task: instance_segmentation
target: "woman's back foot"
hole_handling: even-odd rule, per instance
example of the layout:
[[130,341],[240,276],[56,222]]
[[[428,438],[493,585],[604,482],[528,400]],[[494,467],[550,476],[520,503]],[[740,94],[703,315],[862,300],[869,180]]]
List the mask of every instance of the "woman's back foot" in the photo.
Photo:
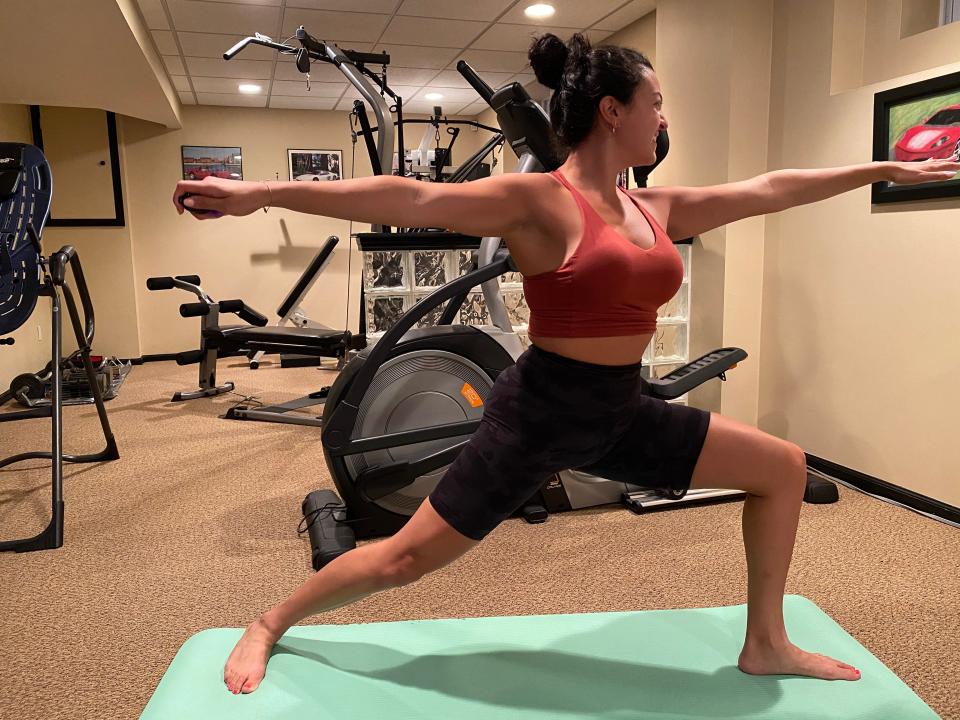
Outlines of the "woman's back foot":
[[829,680],[845,680],[852,681],[859,680],[861,676],[859,670],[850,665],[818,653],[810,653],[802,650],[794,645],[788,643],[777,647],[767,647],[745,646],[739,658],[738,667],[745,673],[755,675],[796,675]]

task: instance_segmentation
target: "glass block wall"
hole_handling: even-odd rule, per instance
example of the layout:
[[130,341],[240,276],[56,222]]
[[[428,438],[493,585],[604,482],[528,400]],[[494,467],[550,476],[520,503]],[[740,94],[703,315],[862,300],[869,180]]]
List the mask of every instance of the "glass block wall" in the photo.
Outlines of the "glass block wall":
[[[467,272],[476,258],[476,250],[423,251],[364,251],[365,322],[368,340],[374,341],[417,301],[451,279]],[[685,265],[684,278],[678,293],[658,311],[658,326],[653,339],[645,351],[643,360],[647,377],[661,377],[688,362],[690,290],[690,245],[676,245]],[[513,325],[525,348],[529,342],[527,334],[529,311],[524,299],[521,274],[509,273],[500,277],[500,289]],[[490,324],[482,293],[478,287],[468,297],[455,322],[473,325]],[[441,305],[426,317],[417,327],[435,325],[445,306]],[[674,402],[686,403],[686,395]]]

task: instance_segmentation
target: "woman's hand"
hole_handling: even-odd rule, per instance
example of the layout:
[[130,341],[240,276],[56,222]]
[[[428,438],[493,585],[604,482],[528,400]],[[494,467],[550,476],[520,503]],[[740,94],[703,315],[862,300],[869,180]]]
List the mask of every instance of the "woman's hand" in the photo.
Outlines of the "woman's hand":
[[947,181],[954,178],[960,170],[960,162],[955,154],[953,158],[937,160],[931,159],[918,162],[887,162],[888,170],[885,179],[899,185],[909,185],[923,183]]
[[264,180],[251,182],[218,178],[209,176],[199,181],[185,180],[178,182],[172,201],[180,214],[187,210],[200,220],[213,219],[226,215],[243,216],[248,215],[256,210],[270,205],[270,189]]

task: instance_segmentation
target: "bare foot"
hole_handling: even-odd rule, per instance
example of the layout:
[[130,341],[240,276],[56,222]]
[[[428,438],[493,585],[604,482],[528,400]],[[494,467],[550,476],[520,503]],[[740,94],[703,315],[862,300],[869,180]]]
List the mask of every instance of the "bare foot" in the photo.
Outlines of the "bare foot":
[[224,667],[224,682],[233,694],[253,692],[260,684],[264,676],[271,650],[278,638],[273,632],[268,629],[261,617],[247,627],[243,635],[231,653]]
[[738,666],[743,672],[754,675],[797,675],[829,680],[846,680],[851,681],[860,680],[861,672],[852,666],[821,654],[806,652],[794,645],[787,643],[779,646],[744,646],[739,659]]

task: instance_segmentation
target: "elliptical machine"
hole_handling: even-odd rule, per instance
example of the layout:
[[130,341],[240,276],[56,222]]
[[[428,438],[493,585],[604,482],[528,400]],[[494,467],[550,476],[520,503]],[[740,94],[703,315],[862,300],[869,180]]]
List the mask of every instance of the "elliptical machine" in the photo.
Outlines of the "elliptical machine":
[[[393,533],[407,522],[479,425],[486,399],[497,375],[517,359],[523,348],[511,325],[498,290],[497,276],[516,269],[500,238],[482,238],[477,269],[444,285],[412,307],[375,345],[358,354],[332,385],[324,412],[322,440],[327,462],[340,497],[330,491],[316,491],[306,497],[302,507],[311,538],[313,566],[317,569],[355,545],[356,539]],[[536,172],[554,169],[562,163],[553,147],[548,117],[517,82],[494,91],[462,60],[456,67],[497,113],[499,124],[519,160],[517,172]],[[675,399],[708,379],[720,376],[746,357],[745,351],[724,347],[649,383],[655,397]],[[469,291],[480,283],[494,326],[482,328],[449,324]],[[547,513],[536,496],[522,511],[529,522],[543,522]],[[448,303],[438,326],[410,329],[442,303]],[[378,233],[360,234],[357,241],[378,238]]]

